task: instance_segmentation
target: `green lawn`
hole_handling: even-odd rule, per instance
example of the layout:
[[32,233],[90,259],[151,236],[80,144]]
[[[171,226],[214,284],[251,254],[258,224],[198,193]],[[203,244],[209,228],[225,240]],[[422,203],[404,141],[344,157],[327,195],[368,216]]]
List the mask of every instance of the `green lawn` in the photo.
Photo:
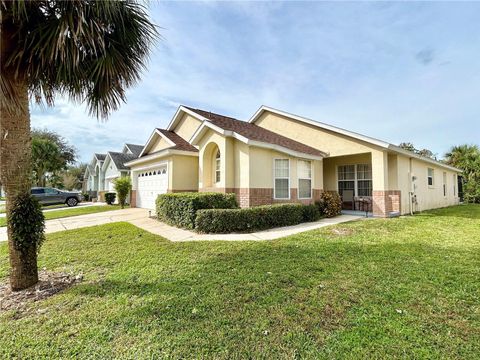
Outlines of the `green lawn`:
[[[317,230],[269,242],[203,242],[173,243],[123,222],[48,235],[40,256],[40,266],[52,270],[85,274],[84,282],[47,300],[30,305],[28,313],[16,314],[11,311],[0,313],[0,358],[20,357],[25,358],[266,358],[415,358],[480,359],[480,206],[465,205],[398,219],[361,221]],[[7,249],[4,243],[0,248],[0,278],[6,278],[8,270]]]
[[[44,212],[44,215],[46,220],[62,218],[80,215],[95,213],[120,209],[120,205],[102,205],[98,206],[93,206],[79,207],[65,208],[64,210],[60,210]],[[5,217],[0,217],[0,227],[5,226],[7,222]]]

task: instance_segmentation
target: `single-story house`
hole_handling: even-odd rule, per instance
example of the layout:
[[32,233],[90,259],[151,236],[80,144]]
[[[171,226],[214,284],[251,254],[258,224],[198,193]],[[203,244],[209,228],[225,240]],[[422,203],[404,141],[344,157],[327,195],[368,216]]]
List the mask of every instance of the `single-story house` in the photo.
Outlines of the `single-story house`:
[[98,192],[102,188],[104,180],[103,174],[101,170],[107,154],[94,153],[93,157],[89,164],[87,165],[84,176],[84,181],[83,190],[89,193],[90,197],[97,198]]
[[124,165],[127,162],[137,158],[144,147],[141,145],[131,144],[125,143],[121,152],[114,152],[110,151],[105,154],[99,154],[95,153],[93,158],[89,165],[87,166],[84,178],[85,184],[85,190],[89,192],[92,197],[97,197],[102,200],[104,192],[114,192],[114,180],[122,176],[130,176],[130,169]]
[[188,191],[212,191],[235,194],[241,207],[288,202],[312,203],[317,200],[323,191],[336,191],[341,195],[344,209],[370,211],[374,216],[383,217],[457,204],[458,200],[458,177],[460,170],[429,158],[425,158],[384,141],[265,106],[261,107],[249,121],[242,121],[234,118],[180,105],[166,129],[155,129],[137,159],[125,163],[131,170],[132,184],[131,205],[154,209],[156,196],[162,193]]
[[129,144],[125,144],[121,152],[116,152],[108,151],[102,166],[101,170],[104,175],[104,183],[102,191],[109,192],[115,192],[114,187],[114,181],[118,178],[124,176],[129,176],[131,170],[124,164],[137,158],[140,154],[143,148],[142,145]]

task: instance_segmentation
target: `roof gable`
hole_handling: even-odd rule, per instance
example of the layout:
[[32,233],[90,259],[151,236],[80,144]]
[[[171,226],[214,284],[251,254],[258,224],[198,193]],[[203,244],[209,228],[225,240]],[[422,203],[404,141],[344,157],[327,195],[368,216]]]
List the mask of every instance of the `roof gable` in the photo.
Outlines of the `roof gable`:
[[124,171],[130,169],[124,164],[126,163],[133,160],[137,158],[136,156],[132,154],[128,154],[121,152],[108,152],[107,154],[107,158],[103,166],[103,170],[105,170],[109,163],[111,161],[119,171]]
[[139,156],[140,157],[147,155],[148,149],[149,151],[159,137],[163,139],[169,146],[168,146],[160,150],[167,149],[194,152],[198,152],[198,150],[188,142],[177,134],[175,132],[163,129],[156,128],[153,132],[146,144],[143,148]]
[[220,129],[231,133],[224,133],[224,135],[229,135],[234,137],[241,141],[251,145],[266,147],[265,144],[269,145],[280,151],[289,152],[285,150],[296,153],[304,154],[316,157],[323,157],[327,155],[326,153],[314,148],[251,123],[198,109],[187,108],[198,114],[204,119],[204,123],[192,138],[190,142],[195,143],[197,138],[200,137],[206,126],[218,132],[223,132],[218,130]]
[[[130,153],[138,157],[143,149],[144,146],[142,145],[133,144],[125,143],[124,148],[122,152],[126,153]],[[128,151],[125,151],[126,150]]]

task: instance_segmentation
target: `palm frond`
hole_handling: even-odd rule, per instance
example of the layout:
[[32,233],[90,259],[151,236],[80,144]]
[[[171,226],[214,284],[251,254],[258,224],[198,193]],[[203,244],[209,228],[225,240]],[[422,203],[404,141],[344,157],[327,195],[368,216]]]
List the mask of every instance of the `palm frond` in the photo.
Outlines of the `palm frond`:
[[14,6],[2,4],[9,13],[16,28],[17,47],[5,61],[5,66],[18,77],[23,73],[27,74],[31,96],[39,103],[44,102],[48,105],[53,105],[56,94],[66,95],[76,102],[86,102],[90,113],[100,118],[105,118],[125,101],[125,90],[137,83],[146,67],[151,47],[159,37],[158,29],[149,19],[144,6],[134,1],[93,1],[87,0],[55,1],[45,0],[43,1],[23,1]]

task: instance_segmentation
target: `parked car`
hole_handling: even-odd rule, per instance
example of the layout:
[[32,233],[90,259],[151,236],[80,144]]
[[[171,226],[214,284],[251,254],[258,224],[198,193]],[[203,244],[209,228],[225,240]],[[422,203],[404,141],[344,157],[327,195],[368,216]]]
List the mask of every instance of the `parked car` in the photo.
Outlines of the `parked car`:
[[35,196],[39,200],[40,204],[44,205],[59,204],[65,204],[71,207],[76,205],[83,200],[83,196],[78,192],[71,192],[59,190],[54,188],[46,187],[35,187],[31,189],[31,194]]

